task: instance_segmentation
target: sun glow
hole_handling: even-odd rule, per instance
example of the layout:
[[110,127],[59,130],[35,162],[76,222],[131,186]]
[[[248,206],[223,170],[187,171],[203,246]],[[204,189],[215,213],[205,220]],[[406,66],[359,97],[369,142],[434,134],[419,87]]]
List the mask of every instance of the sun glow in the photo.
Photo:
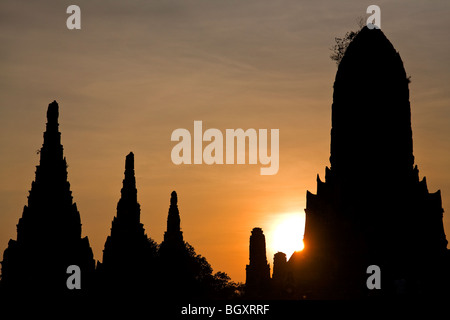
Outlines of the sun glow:
[[297,212],[293,213],[288,213],[280,215],[275,222],[273,226],[271,237],[271,248],[274,253],[279,251],[285,253],[288,260],[295,251],[300,251],[304,249],[303,239],[305,220],[304,214]]

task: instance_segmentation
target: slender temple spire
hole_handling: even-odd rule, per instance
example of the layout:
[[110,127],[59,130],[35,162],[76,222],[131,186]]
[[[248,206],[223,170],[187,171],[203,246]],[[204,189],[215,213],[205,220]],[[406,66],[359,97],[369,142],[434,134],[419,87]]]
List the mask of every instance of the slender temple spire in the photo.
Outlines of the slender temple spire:
[[101,275],[103,283],[102,284],[109,292],[124,291],[138,291],[150,285],[150,280],[155,263],[156,251],[156,245],[152,240],[148,238],[143,225],[140,221],[140,205],[137,200],[137,193],[134,166],[134,154],[131,152],[126,156],[124,177],[121,192],[121,197],[118,202],[117,207],[117,216],[113,218],[111,230],[111,234],[107,237],[103,254],[103,262],[99,264],[98,269]]
[[124,175],[123,186],[121,190],[121,197],[118,203],[117,208],[117,217],[126,221],[129,223],[136,224],[140,223],[140,206],[137,200],[137,194],[135,174],[134,167],[134,155],[131,151],[126,157],[125,166],[125,171]]
[[28,198],[28,204],[24,207],[23,214],[17,225],[17,240],[10,240],[7,248],[4,253],[2,264],[2,285],[7,288],[24,292],[38,291],[66,292],[67,267],[71,265],[78,265],[83,273],[82,282],[82,287],[88,286],[89,275],[94,271],[95,264],[92,251],[87,237],[81,238],[82,228],[80,216],[76,205],[73,201],[70,185],[67,179],[67,164],[63,154],[63,147],[61,143],[61,134],[58,129],[59,105],[54,101],[48,105],[46,130],[44,134],[44,141],[40,152],[40,162],[36,169],[36,175],[31,187]]
[[183,237],[182,232],[180,226],[180,216],[177,203],[178,201],[177,194],[174,190],[171,194],[170,204],[168,216],[167,221],[167,230],[164,235],[164,241],[166,242],[181,244],[183,243]]

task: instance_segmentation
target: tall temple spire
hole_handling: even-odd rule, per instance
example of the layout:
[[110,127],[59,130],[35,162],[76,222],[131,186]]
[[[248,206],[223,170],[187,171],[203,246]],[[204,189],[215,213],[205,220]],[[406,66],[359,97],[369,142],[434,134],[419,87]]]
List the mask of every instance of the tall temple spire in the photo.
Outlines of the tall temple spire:
[[[67,177],[67,167],[66,160],[63,156],[63,147],[61,143],[61,135],[58,129],[59,106],[54,100],[49,106],[47,112],[47,122],[43,145],[40,151],[40,162],[36,169],[36,176],[31,188],[28,198],[28,205],[24,206],[23,214],[17,225],[17,240],[10,240],[8,247],[5,251],[2,264],[2,285],[22,292],[44,290],[60,292],[66,290],[66,270],[68,266],[73,264],[78,265],[85,276],[81,281],[88,279],[94,268],[93,254],[87,237],[81,238],[81,219],[76,205],[72,200],[72,195]],[[37,273],[39,277],[34,277]]]
[[109,291],[141,289],[148,285],[152,275],[151,271],[155,262],[156,252],[156,245],[152,240],[148,238],[143,225],[140,221],[140,205],[137,200],[137,193],[134,166],[134,155],[131,151],[126,157],[123,184],[121,191],[121,197],[118,202],[117,207],[117,216],[113,218],[111,230],[111,234],[107,237],[103,254],[103,262],[97,266],[103,283],[101,284]]

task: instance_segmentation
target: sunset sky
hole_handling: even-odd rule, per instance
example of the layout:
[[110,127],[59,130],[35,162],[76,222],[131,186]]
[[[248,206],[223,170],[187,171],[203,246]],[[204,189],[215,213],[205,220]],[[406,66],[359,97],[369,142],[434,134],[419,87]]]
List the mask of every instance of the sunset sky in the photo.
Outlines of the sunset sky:
[[[450,240],[450,40],[448,26],[450,1],[374,1],[227,0],[31,1],[1,0],[0,8],[0,260],[10,238],[16,239],[16,226],[23,210],[40,157],[36,152],[42,145],[48,104],[56,99],[60,107],[60,128],[73,196],[81,216],[84,236],[88,236],[96,260],[102,260],[102,252],[120,196],[126,155],[131,151],[135,154],[135,167],[142,222],[149,236],[160,244],[165,230],[171,191],[177,190],[184,239],[209,261],[215,271],[225,271],[235,281],[245,281],[245,266],[248,262],[249,237],[254,226],[264,229],[270,265],[277,250],[287,251],[275,238],[277,226],[294,216],[301,241],[307,190],[316,193],[316,174],[324,178],[325,167],[329,165],[331,109],[336,63],[329,58],[334,39],[358,28],[358,20],[367,18],[366,9],[371,4],[380,5],[382,30],[401,55],[407,74],[411,77],[410,94],[415,162],[419,168],[420,177],[426,176],[430,192],[442,191],[445,230]],[[176,165],[171,162],[172,132],[178,128],[186,128],[193,134],[194,120],[202,120],[204,128],[231,129],[280,129],[279,172],[271,176],[260,176],[261,165]],[[67,30],[67,6],[75,4],[81,8],[81,30]]]

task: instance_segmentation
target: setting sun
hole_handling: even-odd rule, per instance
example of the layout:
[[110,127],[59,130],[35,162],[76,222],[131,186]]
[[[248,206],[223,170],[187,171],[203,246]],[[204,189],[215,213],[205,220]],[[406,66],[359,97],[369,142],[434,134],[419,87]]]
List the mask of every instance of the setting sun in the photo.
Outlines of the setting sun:
[[275,253],[279,251],[285,253],[288,259],[295,251],[299,251],[303,249],[303,237],[305,221],[303,213],[296,212],[294,213],[290,213],[282,214],[273,225],[273,229],[270,236],[270,243],[269,245],[272,251]]

